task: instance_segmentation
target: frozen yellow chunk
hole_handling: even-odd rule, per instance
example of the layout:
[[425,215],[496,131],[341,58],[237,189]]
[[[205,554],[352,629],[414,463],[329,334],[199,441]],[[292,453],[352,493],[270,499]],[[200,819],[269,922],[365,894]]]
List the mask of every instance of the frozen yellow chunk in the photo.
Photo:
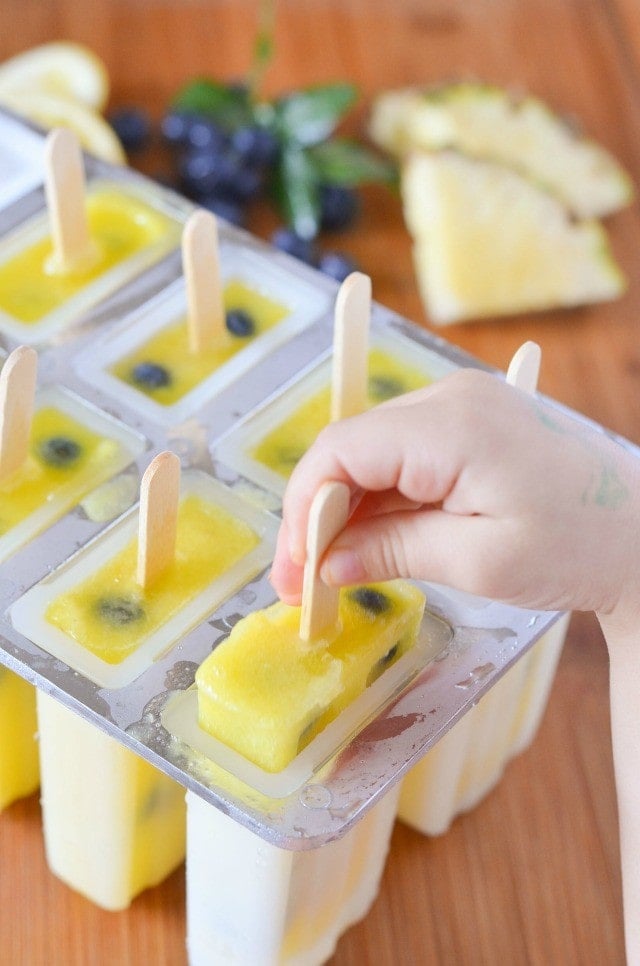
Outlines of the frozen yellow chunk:
[[102,907],[113,910],[125,908],[139,892],[160,882],[182,862],[185,852],[185,811],[184,788],[129,749],[47,695],[38,692],[38,722],[41,739],[43,821],[47,859],[52,872],[73,888]]
[[97,249],[97,256],[74,271],[59,272],[51,269],[52,241],[48,235],[12,257],[0,265],[0,310],[26,325],[34,324],[78,293],[83,288],[116,266],[167,236],[178,231],[177,223],[132,194],[111,187],[105,188],[87,194],[87,208],[90,236]]
[[223,342],[208,349],[194,353],[189,350],[187,322],[185,317],[163,329],[113,366],[110,371],[118,378],[149,396],[162,405],[173,405],[256,338],[275,326],[288,315],[287,307],[253,290],[238,279],[232,279],[226,285],[224,291],[224,304],[227,312],[240,311],[247,314],[235,328],[232,324]]
[[38,788],[39,779],[38,749],[36,739],[37,726],[36,719],[35,688],[10,670],[0,666],[0,811],[14,801],[30,794]]
[[[250,452],[251,457],[287,479],[296,464],[313,442],[321,430],[330,422],[331,388],[328,386],[309,399],[265,436]],[[371,407],[396,396],[423,387],[433,381],[422,369],[412,368],[380,349],[372,348],[369,353],[368,405]]]
[[270,773],[282,770],[300,750],[366,688],[414,644],[424,609],[425,596],[411,584],[398,581],[342,590],[340,597],[339,632],[332,640],[309,646],[299,639],[300,609],[278,603],[244,618],[202,664],[196,674],[200,727]]
[[179,507],[175,560],[150,588],[144,589],[136,582],[137,537],[104,565],[77,586],[55,598],[46,610],[45,619],[108,664],[119,664],[145,640],[258,544],[260,538],[249,525],[217,505],[191,493],[182,500]]
[[109,467],[121,453],[121,444],[114,440],[97,434],[69,415],[54,407],[42,407],[35,412],[31,430],[30,451],[26,464],[0,485],[0,534],[4,534],[42,506],[49,504],[55,499],[60,499],[61,512],[74,500],[78,499],[108,474]]

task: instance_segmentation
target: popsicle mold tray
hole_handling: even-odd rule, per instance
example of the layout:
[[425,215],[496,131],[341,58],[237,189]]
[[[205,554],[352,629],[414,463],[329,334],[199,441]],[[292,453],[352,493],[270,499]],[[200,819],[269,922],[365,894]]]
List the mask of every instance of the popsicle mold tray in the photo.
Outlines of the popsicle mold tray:
[[[244,614],[275,600],[267,578],[283,488],[271,472],[254,472],[255,459],[247,454],[259,436],[301,400],[301,386],[312,393],[321,385],[331,347],[336,283],[232,227],[220,224],[221,268],[226,285],[248,291],[279,318],[214,373],[203,377],[178,399],[162,403],[117,377],[117,362],[185,311],[177,231],[155,259],[144,261],[112,291],[85,303],[61,323],[31,339],[39,355],[38,396],[64,398],[68,411],[113,442],[118,454],[82,492],[12,544],[0,564],[0,662],[128,746],[203,799],[273,844],[288,849],[314,848],[340,836],[459,720],[556,619],[556,615],[516,609],[426,585],[427,607],[417,647],[397,661],[279,774],[268,774],[203,733],[196,724],[193,682],[196,668]],[[99,657],[82,660],[42,616],[48,603],[84,577],[135,527],[139,479],[154,455],[168,447],[181,457],[185,490],[212,496],[257,533],[258,544],[211,595],[206,594],[129,663],[104,667]],[[458,366],[482,364],[375,303],[372,318],[372,346],[396,358],[396,366],[422,371],[429,381]],[[87,157],[87,178],[139,195],[178,229],[193,208],[188,202],[125,169],[114,169]],[[0,265],[15,236],[45,213],[42,187],[27,180],[0,197]],[[41,135],[0,114],[0,172],[10,165],[20,138],[32,145]],[[16,328],[0,326],[0,347],[5,355],[23,340]]]

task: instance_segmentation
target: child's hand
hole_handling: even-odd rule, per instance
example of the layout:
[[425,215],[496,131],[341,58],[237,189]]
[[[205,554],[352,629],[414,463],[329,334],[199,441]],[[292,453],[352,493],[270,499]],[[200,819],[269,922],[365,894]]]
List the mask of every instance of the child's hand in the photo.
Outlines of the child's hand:
[[608,614],[618,606],[630,573],[640,574],[640,463],[614,441],[485,373],[469,368],[362,415],[327,427],[295,469],[285,495],[283,521],[272,573],[273,586],[286,602],[299,603],[308,512],[315,492],[326,479],[349,483],[356,508],[349,524],[326,554],[320,574],[333,586],[405,576],[438,582],[517,605],[549,609],[592,609]]

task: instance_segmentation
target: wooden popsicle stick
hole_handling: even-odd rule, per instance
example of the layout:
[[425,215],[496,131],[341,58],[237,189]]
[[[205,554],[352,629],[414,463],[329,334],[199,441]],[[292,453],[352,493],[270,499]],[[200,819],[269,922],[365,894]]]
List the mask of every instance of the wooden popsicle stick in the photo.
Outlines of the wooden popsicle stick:
[[371,309],[371,279],[360,272],[354,272],[347,277],[341,286],[336,300],[334,330],[331,409],[331,420],[334,421],[361,413],[367,408],[369,329]]
[[182,239],[182,252],[183,270],[186,284],[188,309],[187,316],[189,348],[192,353],[200,352],[224,341],[227,337],[226,320],[220,271],[217,221],[214,215],[204,210],[199,210],[192,214],[184,227]]
[[307,642],[314,641],[333,630],[337,623],[339,590],[325,584],[319,577],[319,564],[328,547],[347,522],[349,513],[350,491],[346,484],[338,482],[327,482],[320,488],[313,501],[310,512],[307,536],[307,557],[304,570],[301,617],[299,634],[301,639]]
[[507,371],[506,379],[507,383],[532,395],[536,391],[541,361],[541,350],[539,345],[532,341],[527,341],[521,345],[512,358]]
[[177,528],[177,519],[180,483],[180,461],[176,455],[168,450],[157,455],[148,466],[141,480],[139,518],[137,571],[137,581],[144,589],[149,588],[174,560]]
[[72,131],[66,128],[56,128],[49,133],[45,147],[45,189],[53,247],[51,269],[61,273],[72,271],[95,256],[95,249],[90,236],[86,210],[84,162],[78,139]]
[[37,375],[37,353],[32,347],[20,346],[9,355],[4,364],[0,373],[0,480],[4,480],[21,467],[27,458],[34,406]]

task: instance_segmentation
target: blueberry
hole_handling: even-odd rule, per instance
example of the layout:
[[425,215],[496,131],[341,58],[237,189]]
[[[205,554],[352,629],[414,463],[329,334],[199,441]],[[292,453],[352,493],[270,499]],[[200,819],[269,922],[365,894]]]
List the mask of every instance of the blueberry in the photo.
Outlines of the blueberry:
[[246,223],[246,217],[245,210],[240,202],[235,201],[220,197],[216,193],[198,195],[197,201],[199,205],[230,223],[239,227],[244,227]]
[[202,119],[195,117],[187,127],[185,141],[187,145],[200,150],[207,150],[214,154],[226,148],[228,142],[225,134],[219,126],[212,121],[206,119]]
[[248,159],[257,164],[269,166],[275,162],[278,154],[278,141],[275,135],[266,128],[255,125],[254,126],[240,127],[232,135],[232,144],[240,156]]
[[383,613],[389,609],[391,605],[390,599],[383,593],[371,587],[363,586],[352,590],[349,594],[352,600],[371,615],[377,616]]
[[358,269],[357,262],[345,254],[337,252],[324,252],[318,261],[317,266],[321,271],[339,282],[344,281],[350,274]]
[[217,159],[214,155],[206,151],[187,151],[178,163],[178,170],[180,183],[187,194],[196,196],[211,193],[219,182],[219,176],[218,172],[219,166]]
[[133,107],[123,107],[111,113],[108,119],[126,151],[135,152],[146,146],[151,134],[151,121],[147,112],[139,108]]
[[140,620],[144,617],[144,609],[138,601],[130,597],[114,596],[100,598],[95,605],[95,611],[102,620],[116,627],[122,627]]
[[382,675],[385,670],[393,663],[399,655],[400,641],[390,648],[383,657],[379,659],[371,669],[367,678],[366,685],[369,686]]
[[371,376],[368,381],[368,385],[369,393],[374,400],[381,401],[387,400],[395,397],[405,392],[405,387],[401,381],[392,377],[378,376]]
[[277,461],[281,466],[285,466],[292,469],[295,467],[302,457],[303,453],[302,451],[289,448],[281,448],[277,454]]
[[47,439],[40,443],[38,447],[38,453],[42,460],[52,466],[61,467],[67,466],[77,460],[82,451],[80,444],[74,440],[63,436],[55,436]]
[[232,174],[221,188],[223,188],[223,195],[233,200],[237,200],[241,202],[248,202],[260,196],[264,187],[264,176],[261,169],[248,163],[241,163],[235,166]]
[[310,265],[314,265],[316,261],[316,251],[315,246],[312,240],[303,238],[296,233],[293,229],[282,227],[274,232],[271,237],[272,244],[280,250]]
[[194,123],[194,115],[185,112],[171,111],[164,116],[161,122],[161,132],[165,140],[172,145],[177,146],[185,144],[187,140],[187,133],[192,123]]
[[134,367],[131,373],[131,378],[134,383],[146,389],[155,389],[165,387],[171,384],[171,376],[168,370],[164,367],[158,364],[151,362],[141,362]]
[[384,668],[390,665],[398,655],[399,646],[399,642],[392,646],[386,654],[379,660],[378,665],[379,667]]
[[359,211],[359,199],[355,190],[341,185],[323,184],[320,188],[321,229],[326,230],[343,230],[353,223]]
[[231,309],[226,312],[226,326],[229,332],[234,335],[240,337],[247,337],[251,335],[255,332],[255,323],[251,315],[243,309]]
[[262,183],[256,178],[251,178],[248,188],[240,184],[240,168],[237,156],[233,151],[216,152],[198,149],[185,152],[179,163],[179,173],[181,182],[186,193],[197,198],[204,195],[214,195],[221,198],[236,200],[243,200],[247,193],[261,187]]

